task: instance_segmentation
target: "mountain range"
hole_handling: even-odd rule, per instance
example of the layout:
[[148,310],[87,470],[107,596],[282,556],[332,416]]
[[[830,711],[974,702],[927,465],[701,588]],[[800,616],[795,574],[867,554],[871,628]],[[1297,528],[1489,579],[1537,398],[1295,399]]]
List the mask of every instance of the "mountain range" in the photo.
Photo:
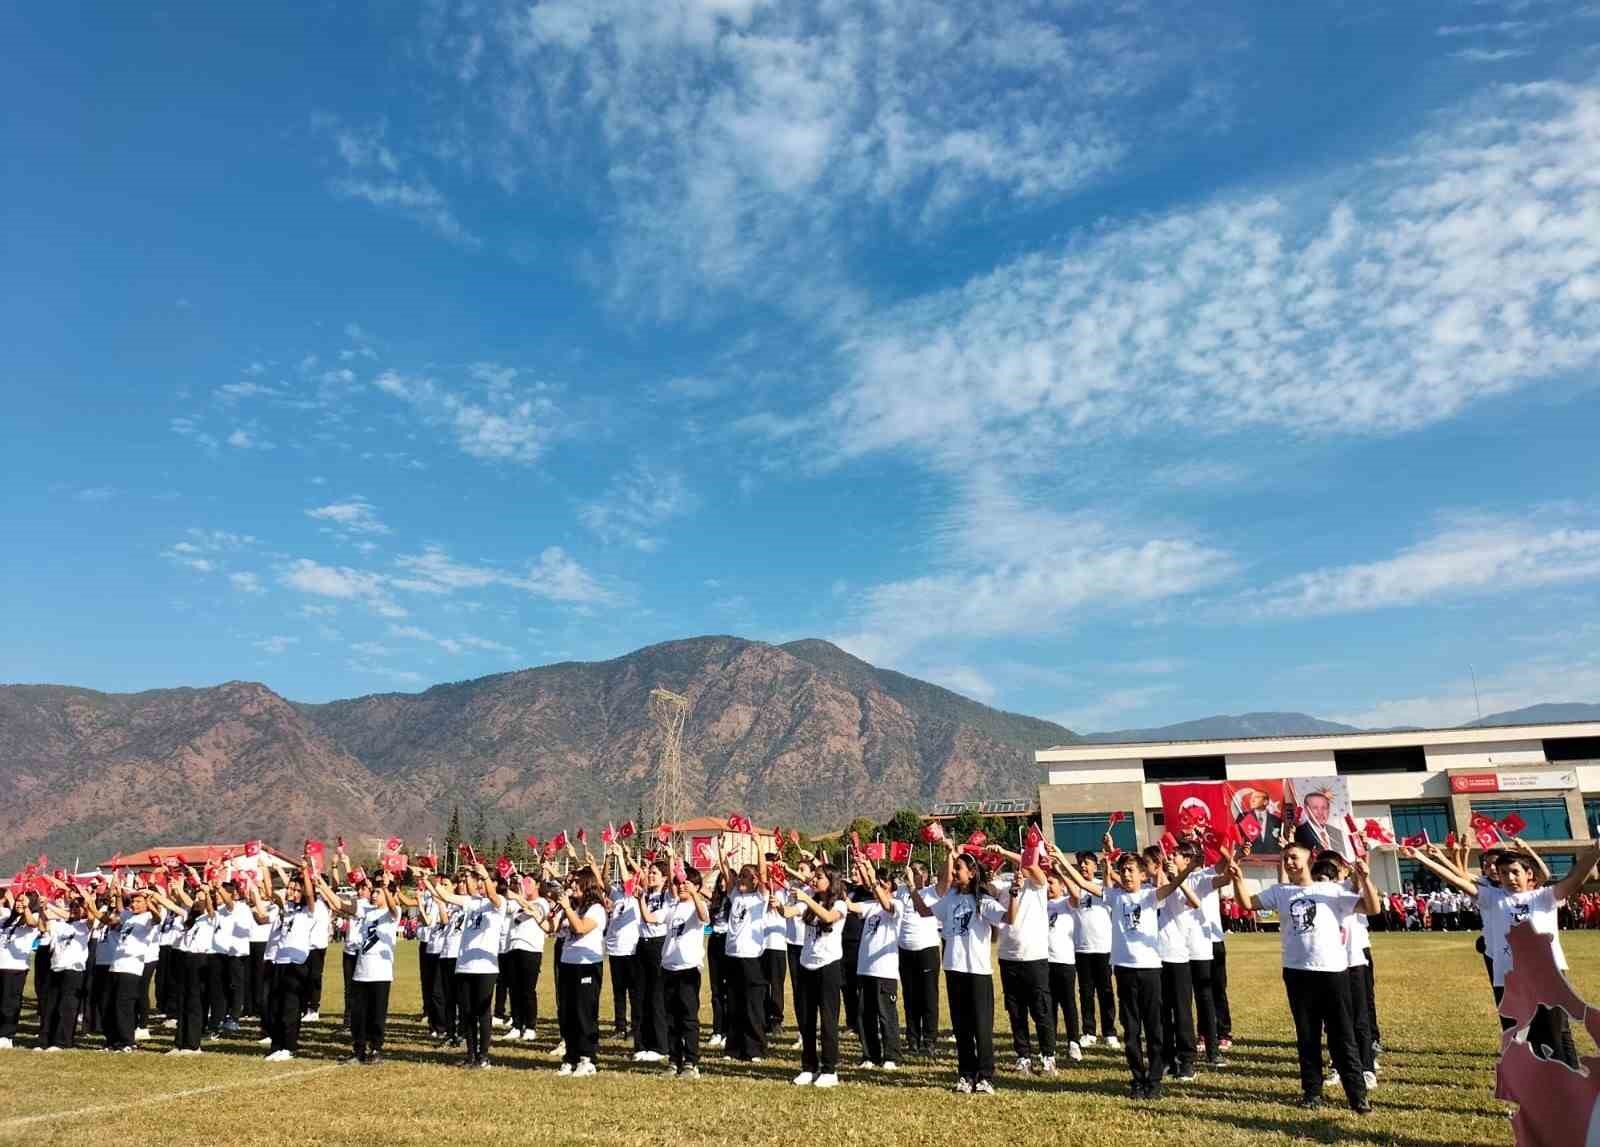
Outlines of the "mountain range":
[[[1279,735],[1350,730],[1300,713],[1254,713],[1082,736],[1056,723],[990,708],[937,685],[873,666],[820,639],[773,645],[726,635],[657,644],[602,663],[568,662],[442,685],[415,694],[387,693],[319,704],[294,703],[256,682],[114,694],[60,685],[0,685],[0,873],[40,853],[88,867],[118,850],[189,841],[259,837],[290,848],[306,837],[439,836],[456,808],[467,826],[481,821],[495,839],[636,817],[649,802],[663,737],[648,712],[649,692],[662,686],[691,700],[682,743],[684,801],[693,813],[743,811],[758,819],[815,829],[836,829],[855,815],[882,817],[897,809],[947,801],[1031,796],[1038,786],[1033,750],[1063,743]],[[1541,705],[1483,718],[1474,725],[1600,718],[1600,705]]]

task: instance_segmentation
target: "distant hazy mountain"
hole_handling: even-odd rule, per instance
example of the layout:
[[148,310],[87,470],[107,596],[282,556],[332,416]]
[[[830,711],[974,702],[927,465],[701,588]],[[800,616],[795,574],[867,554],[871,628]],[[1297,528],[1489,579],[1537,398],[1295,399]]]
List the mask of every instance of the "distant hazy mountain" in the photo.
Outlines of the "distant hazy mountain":
[[1516,724],[1550,723],[1600,720],[1600,704],[1576,702],[1543,703],[1515,710],[1492,714],[1468,723],[1468,727],[1498,726]]
[[1128,729],[1085,734],[1079,739],[1093,743],[1180,741],[1270,736],[1282,736],[1359,731],[1355,727],[1319,719],[1303,713],[1264,712],[1235,715],[1217,715],[1160,727],[1137,729]]

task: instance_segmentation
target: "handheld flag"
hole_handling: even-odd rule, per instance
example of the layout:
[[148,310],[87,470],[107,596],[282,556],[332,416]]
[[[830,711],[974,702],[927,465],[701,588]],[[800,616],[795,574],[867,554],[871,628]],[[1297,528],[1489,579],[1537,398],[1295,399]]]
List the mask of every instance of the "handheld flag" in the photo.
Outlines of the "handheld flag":
[[577,842],[581,845],[587,846],[588,836],[586,828],[581,827],[577,830],[576,837]]
[[664,823],[657,826],[656,833],[658,842],[662,844],[666,844],[670,842],[673,830],[673,827],[669,824]]
[[[408,860],[406,856],[397,852],[392,852],[384,855],[383,862],[385,870],[397,876],[405,871],[408,865]],[[430,858],[423,857],[424,867],[432,867],[428,862]]]
[[1120,810],[1111,812],[1108,817],[1108,829],[1112,826],[1126,821],[1126,813]]
[[924,825],[920,831],[922,842],[931,844],[943,840],[945,836],[942,824],[935,820]]
[[384,851],[390,853],[398,853],[402,846],[402,840],[397,836],[390,836],[385,842]]
[[905,864],[911,859],[912,846],[907,842],[893,840],[890,844],[890,861],[895,864]]
[[1503,836],[1513,838],[1520,836],[1527,829],[1527,823],[1520,814],[1513,812],[1498,822],[1498,829]]
[[609,846],[616,842],[617,836],[617,831],[613,825],[608,822],[607,826],[603,829],[601,837],[603,845]]
[[503,879],[509,878],[513,869],[512,862],[508,856],[503,855],[498,858],[496,865],[496,871],[498,876]]
[[967,843],[969,844],[981,847],[987,844],[989,839],[987,834],[981,830],[975,830],[968,836]]
[[884,842],[874,841],[865,845],[863,852],[867,859],[877,862],[884,861],[886,853],[886,846]]
[[558,851],[567,847],[569,842],[566,831],[563,828],[550,842],[554,849]]
[[525,837],[525,841],[530,850],[537,850],[541,847],[541,843],[536,835],[531,834]]
[[624,823],[617,831],[617,840],[623,840],[631,838],[636,835],[637,829],[633,821],[629,820]]

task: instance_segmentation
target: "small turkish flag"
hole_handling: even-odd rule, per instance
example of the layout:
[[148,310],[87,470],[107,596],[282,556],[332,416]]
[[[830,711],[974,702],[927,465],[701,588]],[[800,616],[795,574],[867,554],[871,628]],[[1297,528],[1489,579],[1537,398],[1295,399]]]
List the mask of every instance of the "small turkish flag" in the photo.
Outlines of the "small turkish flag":
[[656,834],[659,843],[665,844],[670,842],[673,830],[671,825],[663,823],[657,827]]
[[551,843],[556,850],[560,850],[566,848],[568,844],[568,839],[564,828],[552,839]]
[[919,833],[924,843],[933,843],[943,840],[945,836],[942,824],[934,820],[924,825]]
[[898,864],[907,863],[911,859],[912,847],[908,842],[894,841],[890,845],[890,859],[892,863]]
[[1480,849],[1487,850],[1492,848],[1501,841],[1494,828],[1479,828],[1475,834]]
[[364,869],[359,867],[349,872],[349,880],[352,885],[358,885],[364,883],[367,879]]
[[622,840],[629,839],[636,835],[637,830],[633,820],[628,820],[618,830],[617,835],[617,839]]
[[967,843],[976,846],[982,846],[987,844],[989,839],[986,833],[981,830],[974,830],[967,839]]
[[554,858],[558,851],[553,840],[545,843],[542,848],[542,854],[543,858],[548,859]]
[[864,848],[863,851],[867,859],[874,861],[884,861],[886,853],[886,847],[884,843],[880,841],[869,842]]
[[409,864],[406,855],[396,852],[392,852],[385,855],[383,859],[384,868],[389,872],[396,875],[403,873]]
[[513,866],[509,857],[503,855],[498,858],[496,865],[497,874],[502,878],[506,878],[510,876]]
[[535,850],[540,849],[541,843],[536,835],[531,835],[525,836],[525,841],[529,848]]
[[1519,836],[1527,829],[1527,823],[1518,813],[1512,812],[1500,821],[1497,826],[1502,836],[1514,838]]
[[1420,848],[1426,846],[1429,842],[1425,831],[1405,837],[1401,842],[1405,847]]
[[463,858],[471,865],[475,865],[479,862],[474,849],[470,843],[463,842],[459,848],[459,854]]
[[774,887],[781,888],[786,888],[788,881],[788,875],[786,870],[780,865],[774,865],[768,868],[768,880]]
[[385,851],[391,853],[395,853],[399,852],[402,845],[401,837],[396,836],[390,836],[385,842]]
[[800,840],[800,835],[797,829],[789,829],[787,835],[787,839],[790,844],[798,845]]
[[577,831],[576,836],[577,842],[583,845],[587,845],[588,836],[586,828],[580,827]]
[[602,830],[602,844],[608,846],[616,842],[616,829],[610,823]]
[[1252,815],[1246,818],[1242,825],[1242,830],[1246,838],[1253,842],[1259,840],[1262,833],[1262,829],[1256,817]]
[[1113,826],[1126,820],[1126,813],[1123,811],[1113,811],[1108,818],[1108,826]]

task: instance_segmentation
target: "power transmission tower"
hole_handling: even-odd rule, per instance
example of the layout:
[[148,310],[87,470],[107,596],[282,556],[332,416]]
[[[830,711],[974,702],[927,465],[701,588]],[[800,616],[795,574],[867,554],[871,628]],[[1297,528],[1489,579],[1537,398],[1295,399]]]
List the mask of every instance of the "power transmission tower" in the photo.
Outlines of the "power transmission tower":
[[663,742],[658,763],[657,783],[652,806],[652,814],[657,824],[678,824],[684,815],[681,785],[681,745],[683,730],[690,704],[688,697],[658,688],[651,691],[649,701],[650,714],[662,731]]

